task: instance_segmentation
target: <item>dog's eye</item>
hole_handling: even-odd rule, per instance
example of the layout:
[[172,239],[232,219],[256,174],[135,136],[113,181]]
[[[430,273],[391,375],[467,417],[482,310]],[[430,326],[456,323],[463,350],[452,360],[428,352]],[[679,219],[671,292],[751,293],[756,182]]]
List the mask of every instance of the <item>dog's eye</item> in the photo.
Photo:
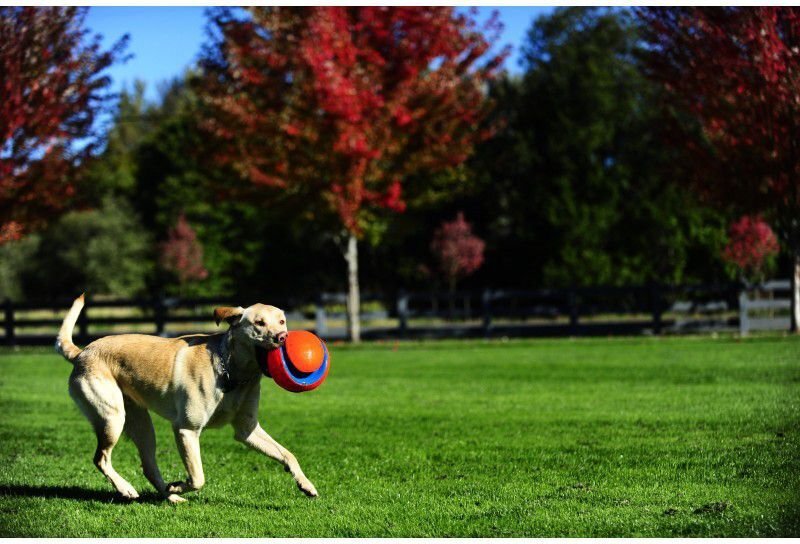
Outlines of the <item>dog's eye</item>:
[[285,324],[285,320],[280,320],[279,323],[280,325],[284,325]]
[[265,325],[265,321],[263,320],[257,320],[256,319],[255,324],[259,326],[263,326]]

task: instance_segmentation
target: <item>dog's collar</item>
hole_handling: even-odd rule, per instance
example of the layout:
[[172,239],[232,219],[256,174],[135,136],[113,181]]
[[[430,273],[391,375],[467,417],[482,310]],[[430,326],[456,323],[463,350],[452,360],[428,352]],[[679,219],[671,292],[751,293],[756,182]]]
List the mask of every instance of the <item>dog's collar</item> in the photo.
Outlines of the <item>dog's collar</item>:
[[[230,345],[228,345],[224,356],[220,358],[217,367],[217,384],[224,394],[236,389],[253,381],[254,376],[252,376],[245,380],[235,380],[231,375],[231,368],[232,350]],[[254,377],[258,377],[257,373]]]
[[224,358],[219,365],[217,382],[219,387],[223,393],[227,393],[247,384],[253,381],[254,377],[243,380],[236,380],[231,377],[229,361],[229,356],[226,361]]
[[230,372],[230,357],[229,355],[221,359],[218,371],[218,383],[221,390],[225,393],[230,392],[241,384],[237,381],[232,379]]

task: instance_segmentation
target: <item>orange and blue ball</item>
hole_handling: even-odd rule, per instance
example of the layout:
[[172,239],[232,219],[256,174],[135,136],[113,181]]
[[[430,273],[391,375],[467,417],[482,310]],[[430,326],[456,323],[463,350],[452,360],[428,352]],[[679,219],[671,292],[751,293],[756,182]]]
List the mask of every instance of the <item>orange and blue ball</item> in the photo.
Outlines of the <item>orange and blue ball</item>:
[[260,361],[264,373],[271,377],[281,387],[292,392],[303,392],[315,389],[326,379],[330,366],[330,355],[324,342],[310,331],[289,331],[285,341],[279,348],[268,351],[264,360]]

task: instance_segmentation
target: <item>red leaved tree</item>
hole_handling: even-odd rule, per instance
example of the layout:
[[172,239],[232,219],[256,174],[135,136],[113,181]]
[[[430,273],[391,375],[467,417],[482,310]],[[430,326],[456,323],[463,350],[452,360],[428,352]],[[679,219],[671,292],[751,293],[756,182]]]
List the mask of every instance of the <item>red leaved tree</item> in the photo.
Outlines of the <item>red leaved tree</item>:
[[[109,51],[100,51],[100,36],[87,40],[88,31],[83,26],[86,9],[58,7],[0,7],[0,243],[19,238],[27,231],[39,227],[64,208],[74,193],[75,170],[90,156],[93,121],[107,95],[105,91],[111,81],[101,74],[115,59],[125,46],[127,37],[123,38]],[[82,143],[78,146],[72,145],[79,139]]]
[[357,242],[382,210],[403,212],[409,199],[408,177],[455,165],[469,157],[475,143],[490,135],[483,123],[490,106],[484,87],[495,75],[506,53],[489,57],[487,53],[500,28],[495,16],[485,28],[494,35],[487,39],[470,16],[457,13],[451,8],[384,7],[334,7],[300,8],[250,8],[241,18],[229,10],[217,10],[212,16],[214,40],[204,53],[203,94],[210,109],[208,128],[217,141],[215,158],[218,164],[233,170],[242,178],[264,188],[265,195],[299,194],[306,213],[318,206],[313,219],[322,224],[321,214],[331,213],[333,228],[348,240],[343,250],[348,266],[348,327],[351,340],[360,340]]
[[459,212],[455,220],[442,223],[435,233],[431,245],[431,249],[437,261],[440,270],[447,280],[451,295],[451,300],[458,280],[472,274],[480,268],[484,261],[484,254],[485,244],[483,240],[472,233],[471,225],[465,220],[463,212]]
[[749,216],[745,215],[731,225],[729,231],[729,240],[722,253],[723,260],[735,267],[746,280],[753,282],[758,282],[764,280],[764,274],[771,260],[775,258],[779,251],[779,246],[777,238],[769,225],[758,216]]
[[680,142],[694,159],[691,171],[695,187],[710,200],[744,213],[761,214],[769,218],[791,255],[793,291],[792,330],[797,331],[800,320],[800,9],[788,7],[654,8],[640,10],[649,51],[651,75],[661,82],[680,112],[697,123],[701,138],[688,138],[682,133]]
[[168,232],[168,239],[160,244],[160,264],[166,270],[175,274],[182,286],[193,281],[199,281],[208,277],[208,272],[203,263],[203,249],[201,244],[197,239],[196,233],[186,219],[184,214],[181,214],[176,223]]

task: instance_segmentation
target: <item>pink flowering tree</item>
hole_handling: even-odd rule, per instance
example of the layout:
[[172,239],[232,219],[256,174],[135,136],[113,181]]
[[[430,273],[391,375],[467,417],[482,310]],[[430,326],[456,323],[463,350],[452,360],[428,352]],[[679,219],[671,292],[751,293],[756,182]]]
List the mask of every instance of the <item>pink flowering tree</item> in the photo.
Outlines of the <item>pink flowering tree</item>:
[[479,269],[483,265],[485,244],[483,240],[472,233],[471,225],[465,220],[463,213],[459,212],[455,220],[448,222],[443,222],[437,230],[431,243],[431,249],[435,257],[440,271],[444,276],[448,283],[450,294],[451,313],[452,313],[453,295],[458,280],[470,275]]
[[763,281],[766,275],[774,265],[775,259],[779,251],[779,246],[777,238],[770,226],[758,216],[750,216],[746,215],[731,224],[729,231],[729,240],[722,253],[722,259],[738,272],[745,280],[753,283]]
[[196,233],[186,219],[185,215],[181,213],[174,227],[169,230],[167,240],[160,244],[160,263],[163,268],[176,276],[182,288],[193,282],[200,281],[208,277],[208,273],[203,263],[203,250],[202,245],[197,239]]

